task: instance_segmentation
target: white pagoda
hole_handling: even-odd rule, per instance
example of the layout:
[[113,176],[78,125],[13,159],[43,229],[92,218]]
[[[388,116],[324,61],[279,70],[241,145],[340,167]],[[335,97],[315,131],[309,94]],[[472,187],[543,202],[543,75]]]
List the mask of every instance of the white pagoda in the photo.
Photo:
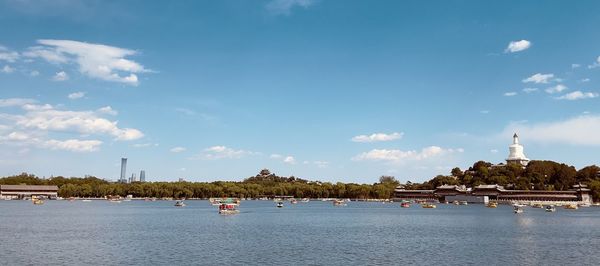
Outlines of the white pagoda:
[[517,134],[515,133],[513,137],[513,142],[509,147],[509,155],[507,159],[506,158],[507,165],[516,164],[523,166],[526,166],[530,160],[525,156],[523,150],[523,146],[519,144],[519,139]]

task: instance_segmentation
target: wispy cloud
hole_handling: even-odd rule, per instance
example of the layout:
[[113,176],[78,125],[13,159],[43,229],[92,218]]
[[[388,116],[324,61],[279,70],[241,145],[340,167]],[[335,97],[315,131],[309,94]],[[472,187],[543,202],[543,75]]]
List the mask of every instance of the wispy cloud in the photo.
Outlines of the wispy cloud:
[[97,111],[98,113],[112,115],[118,115],[118,111],[113,109],[111,106],[107,106],[97,109]]
[[554,74],[545,74],[537,73],[535,74],[522,80],[523,83],[534,83],[538,84],[542,83],[545,84],[549,82],[554,78]]
[[571,63],[571,68],[574,69],[578,68],[582,65],[573,63],[572,65]]
[[283,160],[284,163],[291,164],[296,164],[296,161],[294,157],[292,156],[286,156]]
[[37,41],[41,46],[30,47],[28,51],[23,53],[23,55],[32,58],[42,58],[50,63],[57,64],[73,63],[77,64],[81,73],[90,77],[103,80],[123,83],[136,86],[139,83],[137,74],[149,71],[140,64],[132,60],[126,59],[126,57],[137,54],[137,52],[132,50],[100,44],[96,44],[69,40],[51,40],[43,39]]
[[174,147],[170,149],[170,152],[175,153],[180,153],[186,151],[186,149],[187,148],[183,147],[177,146],[179,147]]
[[213,147],[206,148],[203,153],[199,156],[194,157],[191,159],[205,159],[209,160],[226,159],[238,159],[246,156],[258,154],[251,151],[233,149],[225,146],[211,146]]
[[68,98],[73,100],[83,98],[85,96],[85,92],[75,92],[68,94]]
[[420,151],[411,150],[405,151],[394,149],[374,149],[370,151],[362,153],[352,158],[352,160],[357,161],[387,161],[398,162],[414,160],[418,161],[451,153],[461,153],[465,151],[461,148],[457,149],[446,149],[436,146],[430,146],[424,148]]
[[267,3],[265,7],[271,14],[278,15],[290,15],[292,9],[296,7],[307,8],[315,4],[316,0],[272,0]]
[[513,91],[511,92],[506,92],[502,95],[509,97],[515,96],[519,93]]
[[546,89],[545,90],[546,93],[552,94],[559,93],[563,91],[568,89],[565,85],[559,84],[555,85],[557,86],[550,87]]
[[531,93],[539,91],[539,89],[537,88],[524,88],[522,91],[526,93]]
[[13,73],[15,70],[15,69],[8,65],[5,65],[1,70],[0,68],[0,72],[7,74]]
[[563,100],[577,100],[586,99],[595,98],[599,96],[598,93],[589,92],[573,91],[575,92],[568,93],[562,96],[558,97],[556,97],[556,99]]
[[59,71],[61,72],[57,72],[53,77],[52,80],[57,81],[65,81],[69,79],[69,78],[68,74],[64,71]]
[[527,40],[521,40],[517,41],[512,41],[510,42],[505,50],[505,53],[513,53],[523,51],[531,47],[531,42]]
[[140,148],[155,147],[159,146],[159,144],[157,143],[135,143],[137,144],[133,144],[132,147],[136,148]]
[[514,122],[505,127],[501,135],[502,137],[511,136],[514,132],[518,132],[520,137],[527,141],[549,144],[552,143],[561,143],[575,145],[587,145],[600,146],[600,121],[600,116],[596,115],[583,115],[564,120],[550,122],[540,123]]
[[3,46],[0,46],[0,61],[5,61],[11,63],[13,63],[20,57],[18,52],[12,51],[7,48]]
[[359,135],[352,138],[353,143],[354,142],[379,142],[396,140],[402,138],[404,134],[403,132],[397,133],[399,132],[395,132],[390,134],[382,133],[376,133],[369,135]]
[[599,55],[596,59],[596,61],[590,65],[588,65],[589,70],[590,69],[595,68],[599,66],[600,66],[600,57]]

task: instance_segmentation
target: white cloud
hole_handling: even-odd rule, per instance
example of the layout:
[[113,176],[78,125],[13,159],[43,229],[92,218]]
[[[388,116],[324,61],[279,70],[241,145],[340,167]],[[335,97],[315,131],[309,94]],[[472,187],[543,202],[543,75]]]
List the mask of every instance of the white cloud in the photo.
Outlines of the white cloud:
[[368,152],[362,153],[352,158],[352,160],[357,161],[364,161],[368,160],[375,161],[383,161],[400,162],[410,160],[414,160],[418,161],[451,153],[461,153],[465,150],[461,148],[457,149],[444,149],[440,147],[436,146],[424,147],[421,151],[410,150],[410,151],[379,149],[374,149]]
[[390,134],[382,133],[376,133],[369,135],[359,135],[352,138],[353,143],[354,142],[373,142],[390,141],[400,139],[404,134],[403,132],[399,133],[395,132]]
[[182,147],[175,147],[171,149],[170,148],[170,152],[174,153],[178,153],[186,151],[186,148]]
[[531,42],[530,42],[526,40],[520,40],[518,41],[512,41],[510,42],[505,50],[505,53],[513,53],[523,51],[531,47]]
[[100,44],[96,44],[69,40],[52,40],[42,39],[37,42],[42,46],[32,47],[24,55],[30,57],[39,57],[56,64],[73,63],[77,64],[81,73],[90,77],[108,81],[118,82],[137,86],[139,82],[136,74],[150,72],[142,66],[143,65],[131,60],[125,58],[138,53],[132,50]]
[[27,98],[10,98],[6,99],[0,99],[0,107],[5,107],[22,106],[28,104],[32,104],[37,102],[36,100]]
[[526,123],[511,123],[504,129],[500,136],[505,137],[510,136],[517,131],[524,142],[536,142],[545,144],[554,143],[562,143],[574,145],[583,145],[600,146],[600,121],[600,115],[584,115],[564,120],[551,122],[530,124]]
[[212,160],[221,159],[237,159],[241,158],[245,156],[257,154],[250,151],[241,150],[237,150],[224,146],[212,146],[204,150],[204,154],[200,158]]
[[154,146],[154,147],[158,146],[158,143],[135,143],[137,144],[133,144],[132,147],[137,148],[145,148]]
[[27,99],[8,99],[4,100],[0,100],[0,105],[9,106],[13,106],[19,103],[23,104],[22,108],[26,113],[16,115],[10,114],[2,114],[5,119],[9,119],[18,127],[31,130],[62,132],[69,132],[88,135],[91,134],[112,136],[117,140],[133,140],[138,139],[144,136],[142,132],[136,129],[130,128],[119,128],[116,121],[111,121],[97,116],[94,112],[88,111],[67,111],[54,109],[50,104],[39,105],[28,103]]
[[596,62],[592,63],[594,64],[588,65],[589,70],[590,69],[595,68],[599,66],[600,66],[600,56],[598,56],[596,60]]
[[584,78],[579,81],[579,82],[583,83],[588,82],[591,80],[588,78]]
[[43,143],[44,147],[55,150],[64,150],[76,152],[90,152],[97,151],[102,143],[102,141],[96,140],[84,140],[70,139],[62,141],[51,139],[53,140],[48,140]]
[[67,73],[63,71],[59,71],[61,72],[57,72],[53,77],[52,80],[57,81],[65,81],[69,79],[69,77]]
[[30,72],[30,76],[35,77],[39,75],[40,74],[39,71],[35,70],[34,70]]
[[0,71],[7,74],[13,73],[15,69],[9,66],[10,65],[5,65]]
[[85,92],[73,92],[75,93],[70,93],[68,96],[69,99],[79,99],[84,97],[85,96]]
[[483,114],[488,114],[491,112],[488,110],[481,110],[480,113]]
[[5,61],[10,63],[14,63],[19,57],[19,54],[16,52],[8,50],[6,47],[2,46],[0,46],[0,61]]
[[539,89],[537,88],[524,88],[522,91],[526,93],[531,93],[539,91]]
[[517,95],[517,92],[506,92],[502,95],[509,97]]
[[313,163],[319,168],[327,168],[329,166],[329,162],[325,161],[314,161]]
[[294,157],[292,156],[286,156],[283,160],[284,163],[292,164],[296,164],[296,161]]
[[97,112],[104,114],[113,115],[113,116],[118,114],[118,111],[113,109],[111,106],[104,106],[106,107],[102,107],[98,109],[97,108]]
[[292,9],[297,6],[305,9],[314,4],[316,2],[313,0],[272,0],[266,5],[266,9],[270,12],[275,15],[290,15]]
[[271,154],[270,157],[272,159],[281,159],[283,156],[279,154]]
[[545,90],[546,93],[552,94],[559,93],[567,89],[568,89],[565,85],[559,84],[555,85],[557,86],[550,87]]
[[523,83],[530,83],[530,82],[538,84],[542,83],[545,84],[552,80],[554,78],[554,74],[545,74],[537,73],[535,74],[522,80]]
[[574,64],[576,63],[572,64],[571,65],[572,70],[573,69],[578,68],[582,65],[578,64]]
[[494,153],[498,153],[498,150],[496,149],[491,149],[490,152],[496,154]]
[[595,98],[599,96],[598,93],[589,92],[573,91],[575,92],[568,93],[562,96],[558,97],[556,97],[556,99],[563,100],[575,100],[586,99]]

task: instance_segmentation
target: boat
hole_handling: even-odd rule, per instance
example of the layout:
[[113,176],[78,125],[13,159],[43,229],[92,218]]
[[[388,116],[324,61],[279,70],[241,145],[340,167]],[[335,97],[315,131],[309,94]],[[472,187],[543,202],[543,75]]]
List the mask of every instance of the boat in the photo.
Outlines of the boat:
[[589,203],[583,203],[578,205],[580,206],[578,207],[589,207],[593,206]]
[[410,203],[408,202],[403,202],[399,205],[403,208],[410,208]]
[[33,204],[36,205],[43,205],[44,203],[45,202],[41,199],[36,197],[31,199]]
[[545,211],[548,212],[555,212],[556,210],[556,208],[552,205],[548,205],[550,206],[546,206]]
[[428,203],[424,203],[423,205],[422,203],[422,208],[436,208],[438,207],[434,204]]
[[293,204],[297,204],[299,202],[295,199],[293,199],[289,201],[291,202],[289,203]]
[[82,200],[82,202],[91,202],[91,200],[89,199],[86,199]]
[[460,201],[460,205],[468,205],[468,202],[466,201]]
[[284,202],[281,201],[277,202],[276,208],[277,207],[278,208],[282,208],[283,207],[283,203]]
[[232,203],[223,203],[219,205],[219,214],[223,215],[236,214],[240,212],[238,209],[238,204]]
[[600,207],[600,202],[595,202],[597,203],[593,203],[592,206],[596,207]]
[[568,209],[577,210],[578,208],[577,204],[568,204],[563,206],[565,207],[563,208]]
[[544,208],[544,206],[540,203],[536,203],[531,206],[534,208]]
[[182,207],[186,206],[186,205],[183,200],[180,200],[176,201],[176,202],[174,206],[178,207]]
[[300,200],[302,201],[300,202],[306,203],[310,201],[310,199],[308,198],[304,198]]
[[336,206],[345,206],[347,205],[345,201],[343,200],[335,199],[337,200],[333,200],[333,205]]
[[497,208],[497,203],[495,202],[489,202],[486,206],[486,207],[491,208]]
[[457,200],[453,201],[454,206],[455,205],[459,205],[460,204],[459,201],[455,201]]
[[524,211],[523,207],[515,206],[513,211],[514,211],[515,214],[519,214],[524,212]]

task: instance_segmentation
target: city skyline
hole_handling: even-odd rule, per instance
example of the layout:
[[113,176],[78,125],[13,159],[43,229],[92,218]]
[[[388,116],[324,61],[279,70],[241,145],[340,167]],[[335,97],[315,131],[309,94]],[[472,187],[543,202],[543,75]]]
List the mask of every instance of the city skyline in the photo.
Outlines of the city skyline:
[[175,2],[166,6],[144,1],[112,2],[78,1],[0,1],[0,23],[13,26],[0,28],[0,120],[0,174],[4,176],[26,172],[41,176],[95,176],[115,180],[120,167],[118,158],[136,158],[124,164],[149,181],[171,181],[180,178],[190,181],[241,180],[266,167],[281,176],[295,176],[311,180],[374,183],[382,175],[391,175],[402,181],[423,182],[438,174],[448,174],[452,167],[467,168],[480,159],[498,164],[507,158],[513,134],[517,132],[530,160],[551,160],[581,167],[598,163],[600,117],[599,102],[600,38],[594,31],[600,20],[595,11],[600,3],[585,0],[585,6],[556,1],[540,3],[515,1],[496,3],[467,2],[426,4],[415,1],[385,1],[268,0],[256,1]]

